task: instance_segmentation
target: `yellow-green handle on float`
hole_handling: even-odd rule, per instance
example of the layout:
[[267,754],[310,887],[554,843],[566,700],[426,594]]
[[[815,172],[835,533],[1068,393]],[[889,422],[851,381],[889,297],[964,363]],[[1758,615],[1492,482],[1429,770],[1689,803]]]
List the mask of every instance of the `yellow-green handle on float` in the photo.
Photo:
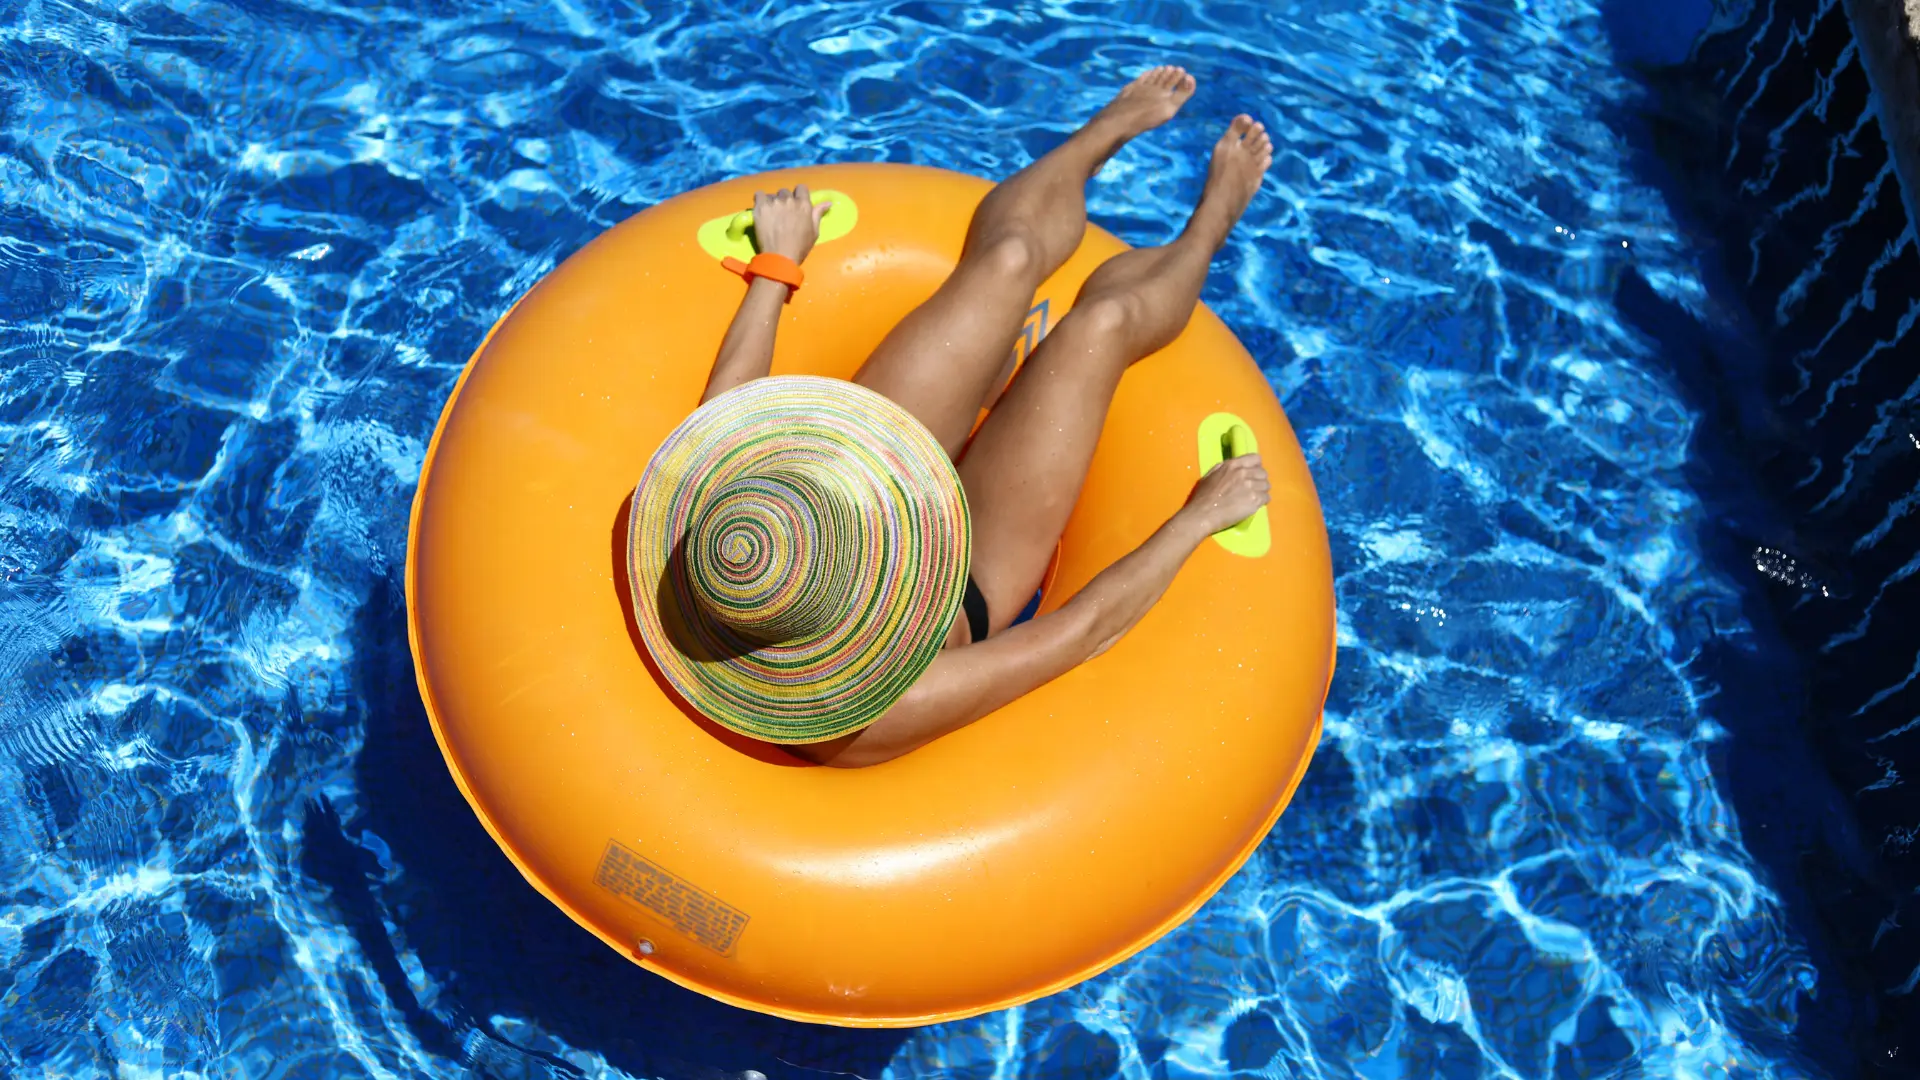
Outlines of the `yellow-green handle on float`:
[[[754,222],[753,210],[749,209],[707,220],[697,229],[697,239],[702,249],[718,261],[729,257],[748,262],[757,252],[748,233]],[[847,235],[858,221],[858,209],[852,198],[842,191],[828,189],[810,192],[810,201],[814,206],[831,200],[832,204],[823,214],[815,244],[823,244]]]
[[[1198,428],[1199,471],[1202,477],[1226,459],[1258,452],[1258,445],[1250,426],[1234,414],[1218,411],[1205,418]],[[1248,518],[1213,534],[1213,539],[1229,552],[1251,558],[1263,557],[1271,547],[1271,536],[1266,509],[1264,505]]]

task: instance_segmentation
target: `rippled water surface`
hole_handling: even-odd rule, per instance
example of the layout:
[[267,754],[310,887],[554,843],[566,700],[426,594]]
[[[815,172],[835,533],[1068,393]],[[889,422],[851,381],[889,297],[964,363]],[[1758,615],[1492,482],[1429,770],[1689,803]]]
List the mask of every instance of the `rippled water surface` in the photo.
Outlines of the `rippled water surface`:
[[[1696,260],[1608,122],[1637,92],[1615,66],[1597,9],[1578,0],[1015,5],[864,2],[639,6],[609,1],[5,3],[0,16],[0,1004],[1,1071],[22,1077],[685,1076],[1195,1076],[1268,1069],[1281,1076],[1793,1076],[1794,1022],[1814,973],[1715,787],[1716,687],[1689,667],[1707,636],[1748,633],[1730,583],[1701,561],[1698,501],[1682,471],[1695,419],[1611,300],[1628,267],[1681,308],[1704,305]],[[1187,925],[1100,979],[1024,1008],[917,1032],[838,1032],[738,1013],[678,990],[616,958],[532,894],[469,817],[428,738],[409,669],[399,592],[408,505],[438,409],[478,337],[515,295],[602,229],[674,192],[737,174],[822,160],[903,160],[1001,177],[1057,142],[1131,73],[1169,58],[1193,68],[1202,88],[1180,119],[1125,149],[1092,184],[1094,218],[1136,244],[1164,238],[1198,193],[1206,147],[1235,110],[1263,117],[1282,144],[1270,176],[1205,293],[1265,367],[1313,460],[1340,572],[1341,654],[1321,752],[1291,809],[1246,868]]]

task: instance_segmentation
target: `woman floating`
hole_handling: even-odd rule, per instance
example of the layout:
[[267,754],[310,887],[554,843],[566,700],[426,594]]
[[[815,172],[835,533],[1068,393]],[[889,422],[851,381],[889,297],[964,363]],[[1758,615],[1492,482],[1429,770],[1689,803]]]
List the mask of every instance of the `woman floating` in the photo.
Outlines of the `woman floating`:
[[991,713],[1106,650],[1146,614],[1205,538],[1246,519],[1269,500],[1269,480],[1256,454],[1230,458],[1206,474],[1164,525],[1057,609],[1012,626],[1037,588],[1077,501],[1116,387],[1129,366],[1178,338],[1193,312],[1212,259],[1247,206],[1273,156],[1262,124],[1238,115],[1215,144],[1203,197],[1174,242],[1117,254],[1086,279],[1071,309],[1010,380],[1008,344],[1019,335],[1036,289],[1076,251],[1086,228],[1085,183],[1126,141],[1169,120],[1194,93],[1195,81],[1182,67],[1160,66],[1139,77],[1063,144],[994,188],[974,211],[957,267],[933,295],[894,326],[849,382],[811,377],[768,378],[777,324],[830,203],[814,205],[806,185],[754,196],[755,260],[742,268],[748,290],[723,340],[700,406],[656,452],[635,495],[631,525],[637,621],[661,671],[693,706],[724,726],[833,766],[863,766],[894,759]]

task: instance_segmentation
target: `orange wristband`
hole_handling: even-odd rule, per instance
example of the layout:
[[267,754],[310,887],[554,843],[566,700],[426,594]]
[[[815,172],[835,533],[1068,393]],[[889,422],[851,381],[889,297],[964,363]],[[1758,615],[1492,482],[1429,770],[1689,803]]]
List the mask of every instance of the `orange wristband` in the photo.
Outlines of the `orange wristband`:
[[793,294],[803,283],[804,275],[799,265],[786,256],[769,252],[762,252],[755,255],[750,263],[743,263],[736,258],[730,257],[723,259],[723,267],[741,276],[750,284],[754,277],[763,277],[789,285],[789,292],[784,301],[790,303]]

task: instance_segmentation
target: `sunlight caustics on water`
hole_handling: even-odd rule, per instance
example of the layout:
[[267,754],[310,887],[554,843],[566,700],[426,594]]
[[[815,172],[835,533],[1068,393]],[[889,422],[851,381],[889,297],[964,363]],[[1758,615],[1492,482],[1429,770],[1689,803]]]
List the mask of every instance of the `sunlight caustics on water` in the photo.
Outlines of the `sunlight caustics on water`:
[[610,999],[649,993],[651,975],[582,967],[520,972],[504,960],[522,935],[559,949],[583,931],[499,924],[545,904],[466,831],[410,815],[411,797],[463,811],[423,730],[396,599],[410,498],[438,409],[483,330],[538,277],[609,225],[675,192],[734,175],[825,160],[901,160],[1001,177],[1045,151],[1144,66],[1179,61],[1201,80],[1182,117],[1124,149],[1091,185],[1093,217],[1137,245],[1168,237],[1198,194],[1207,148],[1234,111],[1266,120],[1280,146],[1270,175],[1205,292],[1268,372],[1314,464],[1340,575],[1340,663],[1319,758],[1257,857],[1188,924],[1107,975],[1028,1007],[899,1036],[878,1062],[897,1076],[1365,1076],[1793,1076],[1795,1007],[1814,974],[1714,786],[1715,688],[1688,668],[1705,638],[1746,632],[1731,586],[1702,564],[1683,464],[1694,419],[1609,300],[1625,267],[1683,307],[1705,304],[1695,259],[1605,119],[1633,99],[1591,4],[1579,2],[881,4],[392,3],[8,0],[0,27],[0,1046],[19,1077],[713,1075],[713,1069],[851,1071],[835,1033],[746,1018],[702,1044]]

